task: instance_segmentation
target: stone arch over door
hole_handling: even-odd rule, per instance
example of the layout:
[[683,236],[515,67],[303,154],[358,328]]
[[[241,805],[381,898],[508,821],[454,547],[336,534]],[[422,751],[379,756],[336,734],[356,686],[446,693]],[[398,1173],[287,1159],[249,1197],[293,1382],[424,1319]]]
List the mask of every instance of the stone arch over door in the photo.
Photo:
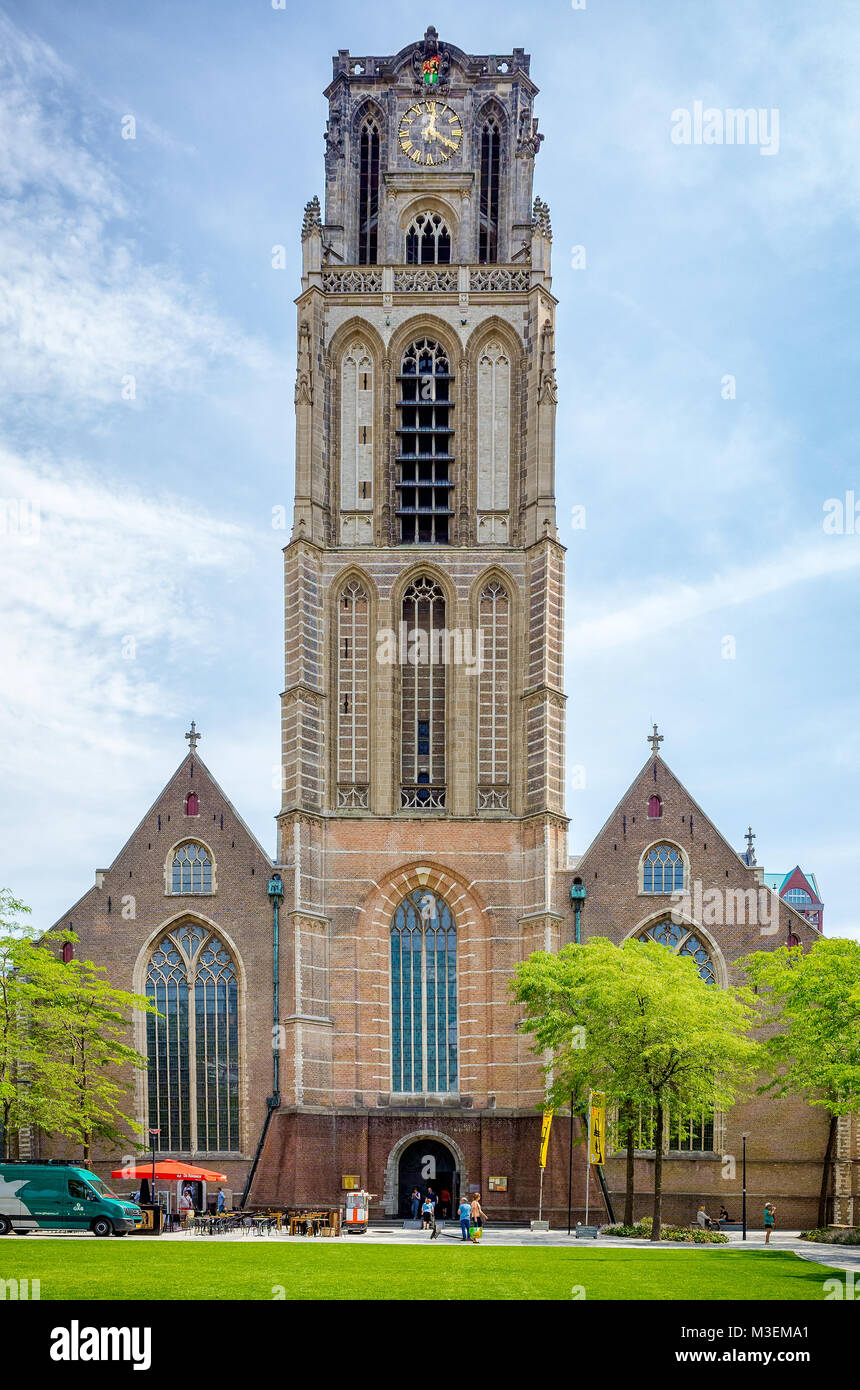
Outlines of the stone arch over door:
[[397,1141],[393,1147],[386,1162],[383,1195],[383,1204],[386,1216],[397,1217],[399,1205],[400,1165],[403,1156],[411,1146],[425,1140],[430,1140],[445,1146],[451,1153],[454,1160],[459,1186],[459,1194],[468,1193],[468,1174],[465,1157],[458,1144],[443,1131],[431,1128],[421,1128],[410,1132]]

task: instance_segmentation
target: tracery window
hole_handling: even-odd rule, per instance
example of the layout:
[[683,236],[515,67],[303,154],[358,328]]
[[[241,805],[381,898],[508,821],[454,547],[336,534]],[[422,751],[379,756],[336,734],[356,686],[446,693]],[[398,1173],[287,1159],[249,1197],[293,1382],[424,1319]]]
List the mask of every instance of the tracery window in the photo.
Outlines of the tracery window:
[[651,848],[646,855],[643,866],[643,893],[668,894],[677,891],[682,891],[684,887],[684,865],[679,851],[672,845],[660,845]]
[[501,342],[491,341],[485,345],[479,356],[477,370],[477,504],[480,511],[505,511],[509,505],[511,364],[509,356]]
[[348,582],[338,598],[337,612],[338,667],[337,717],[338,805],[344,809],[366,809],[369,778],[369,609],[368,596],[360,582],[354,579]]
[[444,595],[438,583],[423,575],[409,585],[403,597],[401,616],[407,643],[406,659],[401,668],[401,808],[428,811],[444,809],[446,798],[446,683],[448,655]]
[[340,478],[340,510],[360,510],[371,511],[373,507],[373,423],[374,368],[372,355],[364,342],[355,341],[346,349],[341,364]]
[[172,864],[172,894],[208,894],[212,892],[212,863],[208,850],[203,846],[194,842],[186,842],[175,851]]
[[456,928],[452,913],[445,900],[426,888],[411,891],[396,909],[390,931],[391,967],[392,1086],[393,1092],[434,1093],[457,1091],[458,1083]]
[[691,956],[696,962],[699,975],[707,983],[712,984],[716,983],[715,967],[708,948],[696,931],[685,924],[675,923],[669,918],[650,925],[635,938],[641,942],[656,941],[683,956]]
[[454,379],[445,349],[431,338],[414,341],[404,352],[399,375],[398,424],[400,478],[396,485],[398,492],[397,514],[400,518],[401,543],[449,543],[449,518],[453,515],[451,470],[454,463],[451,388]]
[[500,131],[496,119],[492,118],[484,124],[481,134],[481,152],[478,259],[480,263],[494,263],[498,261],[499,194],[500,168]]
[[380,135],[378,126],[374,118],[367,118],[362,125],[360,135],[359,240],[358,264],[377,264],[380,162]]
[[439,213],[431,211],[416,214],[409,226],[406,235],[406,265],[430,264],[451,264],[451,237],[449,228]]
[[164,935],[153,950],[148,967],[145,991],[161,1015],[147,1015],[148,1099],[150,1128],[159,1128],[161,1147],[170,1151],[234,1152],[240,1149],[239,1118],[238,980],[234,961],[220,939],[205,926],[187,922]]
[[500,581],[492,580],[480,594],[479,605],[480,673],[478,679],[478,810],[510,810],[509,792],[510,684],[511,664],[510,599]]

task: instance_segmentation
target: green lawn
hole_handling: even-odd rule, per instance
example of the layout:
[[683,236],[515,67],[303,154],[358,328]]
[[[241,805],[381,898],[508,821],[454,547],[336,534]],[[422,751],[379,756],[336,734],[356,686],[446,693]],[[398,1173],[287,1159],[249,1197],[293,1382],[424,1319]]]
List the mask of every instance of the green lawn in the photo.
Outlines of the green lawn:
[[789,1252],[701,1250],[653,1251],[649,1250],[457,1246],[447,1242],[424,1246],[361,1245],[358,1239],[333,1246],[323,1242],[303,1244],[270,1243],[260,1238],[220,1244],[214,1240],[162,1243],[145,1238],[106,1241],[17,1239],[7,1236],[0,1241],[0,1278],[40,1279],[42,1300],[120,1299],[271,1300],[281,1285],[287,1299],[570,1300],[574,1286],[582,1286],[588,1300],[819,1300],[824,1298],[823,1282],[835,1272],[801,1260]]

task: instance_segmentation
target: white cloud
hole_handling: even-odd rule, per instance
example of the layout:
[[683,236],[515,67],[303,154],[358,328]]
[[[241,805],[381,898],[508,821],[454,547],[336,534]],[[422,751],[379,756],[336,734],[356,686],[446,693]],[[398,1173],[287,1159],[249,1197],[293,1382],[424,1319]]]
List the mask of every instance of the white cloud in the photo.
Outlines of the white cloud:
[[145,496],[133,488],[98,478],[76,461],[29,461],[0,448],[0,499],[26,502],[28,518],[37,517],[37,535],[0,533],[0,730],[6,770],[34,769],[47,745],[45,735],[61,732],[63,743],[82,747],[124,744],[128,718],[170,714],[175,705],[175,658],[198,668],[215,645],[217,590],[210,603],[208,591],[214,575],[229,575],[232,582],[251,571],[252,537],[237,526],[213,519],[188,498]]
[[223,359],[263,372],[275,369],[267,349],[245,336],[211,307],[203,293],[189,286],[173,268],[144,263],[133,239],[121,229],[130,214],[129,201],[106,159],[95,154],[87,143],[88,120],[77,111],[78,95],[67,71],[47,46],[28,37],[0,15],[0,185],[5,199],[0,207],[0,366],[7,395],[34,395],[81,409],[90,404],[122,400],[123,377],[134,376],[137,400],[162,391],[198,387],[208,365]]
[[637,642],[681,625],[704,614],[740,605],[749,605],[755,600],[816,579],[853,572],[860,564],[860,547],[853,536],[832,536],[811,544],[804,538],[782,552],[748,567],[740,567],[713,576],[699,584],[684,583],[674,576],[632,603],[622,599],[618,608],[584,620],[566,632],[567,650],[587,653]]

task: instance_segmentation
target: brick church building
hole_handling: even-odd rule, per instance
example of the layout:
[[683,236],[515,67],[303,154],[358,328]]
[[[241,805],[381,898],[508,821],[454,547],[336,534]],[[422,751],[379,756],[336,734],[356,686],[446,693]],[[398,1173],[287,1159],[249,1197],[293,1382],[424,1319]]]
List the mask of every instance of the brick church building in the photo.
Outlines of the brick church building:
[[[79,952],[107,966],[111,982],[151,994],[162,1016],[137,1023],[137,1046],[150,1057],[135,1098],[140,1122],[160,1127],[162,1151],[218,1167],[253,1204],[336,1203],[352,1178],[375,1194],[374,1215],[402,1216],[415,1183],[458,1194],[480,1189],[488,1216],[522,1221],[537,1215],[542,1074],[507,990],[516,963],[535,949],[556,950],[576,938],[570,886],[585,886],[581,935],[652,936],[695,956],[715,987],[730,982],[737,957],[764,944],[816,939],[819,928],[773,892],[705,817],[655,750],[594,843],[579,859],[569,859],[564,805],[563,548],[558,539],[554,493],[556,389],[549,207],[532,190],[540,143],[528,54],[469,55],[429,31],[393,56],[334,57],[326,135],[324,210],[315,197],[305,209],[297,319],[295,517],[285,556],[285,677],[282,698],[282,795],[274,860],[256,840],[200,758],[193,724],[188,753],[109,869],[57,923],[79,933]],[[752,1193],[791,1205],[785,1220],[811,1220],[823,1146],[824,1117],[802,1104],[755,1102],[737,1118],[670,1117],[667,1216],[691,1217],[699,1201],[729,1200],[740,1184],[721,1182],[719,1154],[737,1151],[739,1126],[751,1131]],[[759,891],[777,904],[776,930],[703,920],[695,887]],[[545,1215],[566,1221],[568,1119],[555,1120],[544,1191]],[[690,887],[689,919],[675,932],[667,928],[668,893],[683,884]],[[577,1148],[572,1205],[581,1217],[586,1173]],[[643,1131],[639,1184],[647,1192],[653,1137]],[[843,1157],[860,1152],[857,1126],[843,1125]],[[609,1160],[607,1183],[619,1191],[620,1160]]]

